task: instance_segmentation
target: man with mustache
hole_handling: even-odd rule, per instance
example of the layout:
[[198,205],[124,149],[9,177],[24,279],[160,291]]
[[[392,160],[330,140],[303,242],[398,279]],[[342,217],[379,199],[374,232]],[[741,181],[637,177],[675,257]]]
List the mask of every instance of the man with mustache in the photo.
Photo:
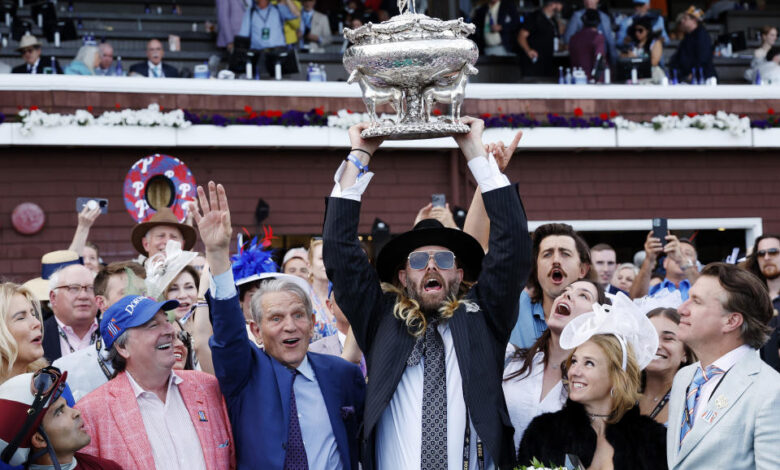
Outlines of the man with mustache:
[[533,233],[533,258],[535,262],[531,271],[526,288],[520,296],[519,315],[510,337],[510,343],[522,349],[529,348],[542,334],[547,329],[546,320],[550,315],[553,302],[571,283],[588,275],[591,262],[589,248],[584,239],[567,224],[551,223],[539,226]]
[[754,274],[766,284],[776,314],[770,320],[769,325],[773,330],[768,341],[761,350],[761,357],[780,373],[780,330],[778,330],[778,320],[777,311],[780,311],[780,235],[770,234],[765,234],[755,240],[752,251],[746,262],[745,268]]
[[520,199],[482,144],[483,121],[464,117],[472,131],[454,137],[480,187],[490,222],[489,250],[486,256],[478,241],[461,231],[444,227],[439,221],[424,219],[411,230],[388,242],[377,257],[377,270],[372,268],[358,241],[359,201],[373,175],[367,168],[382,139],[363,139],[360,134],[369,124],[354,125],[349,132],[352,150],[335,174],[335,188],[328,199],[323,233],[325,266],[337,301],[352,327],[358,345],[365,354],[368,370],[368,381],[362,438],[364,469],[513,468],[515,461],[512,426],[507,414],[501,387],[504,350],[516,318],[517,299],[530,269],[528,261],[530,248],[526,219]]

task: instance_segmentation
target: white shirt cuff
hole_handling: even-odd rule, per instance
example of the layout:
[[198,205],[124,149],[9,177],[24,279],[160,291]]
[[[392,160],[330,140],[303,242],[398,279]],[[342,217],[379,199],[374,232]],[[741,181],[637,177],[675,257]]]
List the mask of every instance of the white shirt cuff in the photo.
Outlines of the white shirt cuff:
[[358,202],[361,202],[361,197],[374,174],[375,173],[369,171],[358,178],[355,184],[347,188],[342,189],[339,182],[349,162],[345,160],[341,164],[334,176],[335,185],[331,193],[331,197],[336,197],[348,199]]
[[229,269],[223,273],[213,276],[209,273],[211,280],[209,289],[212,297],[216,300],[225,300],[231,298],[237,294],[232,269]]
[[483,193],[509,185],[510,183],[508,179],[500,170],[494,157],[491,152],[487,157],[481,156],[473,159],[468,162],[469,168]]

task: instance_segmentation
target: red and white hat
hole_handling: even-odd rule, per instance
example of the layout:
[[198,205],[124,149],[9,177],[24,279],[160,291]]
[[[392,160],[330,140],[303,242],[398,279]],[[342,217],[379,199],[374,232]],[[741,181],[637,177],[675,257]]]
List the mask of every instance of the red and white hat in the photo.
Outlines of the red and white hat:
[[58,370],[54,368],[44,368],[39,373],[48,369],[57,371],[57,379],[51,381],[49,397],[44,396],[45,400],[38,413],[31,417],[32,421],[27,431],[18,442],[16,451],[10,456],[4,455],[8,446],[13,442],[28,420],[29,412],[33,407],[36,397],[33,391],[35,373],[28,373],[15,376],[0,385],[0,427],[0,455],[3,455],[3,461],[7,459],[10,466],[22,465],[27,461],[31,445],[31,437],[38,429],[49,406],[60,397],[68,372],[63,372],[60,376]]

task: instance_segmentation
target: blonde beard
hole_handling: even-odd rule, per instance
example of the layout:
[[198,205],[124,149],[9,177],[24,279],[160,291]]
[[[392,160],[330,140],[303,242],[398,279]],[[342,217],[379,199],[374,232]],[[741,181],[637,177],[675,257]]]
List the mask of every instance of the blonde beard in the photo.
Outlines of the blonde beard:
[[[424,333],[428,324],[428,319],[421,309],[420,305],[417,301],[410,298],[399,288],[389,283],[382,283],[381,287],[384,293],[391,293],[396,295],[396,302],[393,308],[393,315],[400,320],[404,322],[409,333],[415,338],[421,337]],[[445,319],[451,318],[460,305],[465,302],[462,299],[451,296],[444,300],[438,311],[438,318]],[[465,287],[462,283],[460,287]]]

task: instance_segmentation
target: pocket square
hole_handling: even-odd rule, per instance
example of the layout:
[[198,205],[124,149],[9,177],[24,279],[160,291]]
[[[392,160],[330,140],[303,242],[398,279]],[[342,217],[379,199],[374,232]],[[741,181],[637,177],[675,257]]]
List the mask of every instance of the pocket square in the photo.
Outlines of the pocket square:
[[340,412],[341,410],[341,416],[343,420],[346,420],[350,418],[355,415],[355,410],[353,406],[342,406]]

